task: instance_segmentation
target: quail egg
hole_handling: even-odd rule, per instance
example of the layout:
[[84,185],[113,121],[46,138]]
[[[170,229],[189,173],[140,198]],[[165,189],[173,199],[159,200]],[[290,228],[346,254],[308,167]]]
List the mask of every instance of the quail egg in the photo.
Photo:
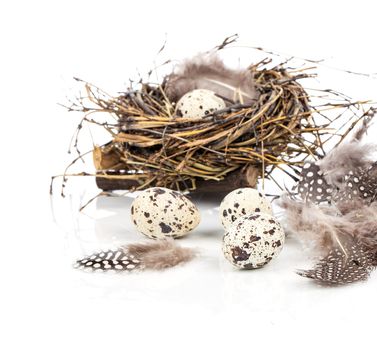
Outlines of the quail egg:
[[155,239],[161,239],[167,237],[171,237],[176,238],[184,236],[194,229],[200,223],[200,214],[197,208],[189,199],[179,192],[160,187],[155,187],[142,191],[134,200],[131,207],[131,214],[132,220],[138,231],[150,238]]
[[239,188],[229,193],[223,200],[220,205],[220,216],[222,224],[225,229],[229,228],[230,225],[240,217],[247,214],[251,214],[255,212],[263,212],[272,215],[272,210],[271,205],[267,198],[260,193],[256,189],[250,188]]
[[219,97],[212,91],[204,89],[197,89],[191,91],[187,93],[178,101],[177,106],[177,110],[182,117],[193,118],[198,118],[203,117],[216,111],[222,109],[226,107],[224,100]]
[[225,257],[232,265],[241,269],[254,269],[259,268],[265,265],[278,255],[282,249],[285,239],[285,234],[279,222],[273,217],[265,213],[253,213],[241,217],[233,223],[223,237],[223,252]]

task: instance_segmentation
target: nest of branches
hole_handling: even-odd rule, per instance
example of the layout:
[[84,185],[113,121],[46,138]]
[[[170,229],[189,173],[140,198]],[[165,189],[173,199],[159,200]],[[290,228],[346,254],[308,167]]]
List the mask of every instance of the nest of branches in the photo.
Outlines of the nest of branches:
[[[293,177],[300,172],[304,160],[308,157],[317,159],[324,155],[323,144],[335,134],[330,129],[333,122],[344,114],[344,110],[351,110],[360,106],[360,102],[355,103],[329,90],[324,90],[339,99],[335,102],[327,100],[319,106],[314,107],[309,104],[310,96],[300,83],[300,79],[311,77],[304,69],[287,69],[281,64],[270,68],[270,60],[265,60],[249,67],[253,75],[258,96],[257,100],[250,103],[227,104],[226,108],[219,110],[200,118],[184,118],[176,114],[176,101],[170,101],[165,90],[171,76],[166,77],[161,85],[142,83],[139,90],[132,90],[112,97],[93,85],[85,83],[86,93],[71,110],[78,110],[86,114],[78,127],[79,132],[84,121],[97,124],[109,132],[111,140],[105,144],[95,147],[92,151],[96,174],[81,173],[75,175],[95,175],[98,186],[104,190],[115,190],[120,189],[137,190],[153,186],[161,186],[179,190],[196,190],[205,192],[218,191],[228,191],[239,187],[254,186],[259,178],[271,178],[272,171],[278,168]],[[114,122],[97,122],[93,114],[103,112],[108,114]],[[358,116],[352,111],[353,124],[340,135],[342,139],[363,115]],[[335,119],[326,117],[326,112],[339,109],[339,115]],[[319,124],[315,116],[320,116],[325,122]]]

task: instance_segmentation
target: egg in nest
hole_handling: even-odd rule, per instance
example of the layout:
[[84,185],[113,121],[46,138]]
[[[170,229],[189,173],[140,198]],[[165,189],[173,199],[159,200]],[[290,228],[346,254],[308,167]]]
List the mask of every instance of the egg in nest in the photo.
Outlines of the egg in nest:
[[225,229],[228,229],[232,223],[240,217],[244,215],[249,214],[256,212],[261,212],[266,213],[272,215],[272,210],[271,205],[267,198],[260,193],[256,189],[250,188],[239,188],[229,193],[223,200],[220,205],[220,216],[222,224]]
[[263,213],[255,213],[243,216],[233,223],[223,237],[223,252],[226,259],[234,266],[241,269],[254,269],[262,267],[276,257],[282,249],[285,239],[285,234],[279,222],[270,215]]
[[177,110],[182,117],[195,118],[200,118],[222,109],[226,107],[224,100],[219,97],[212,91],[204,89],[197,89],[191,91],[187,93],[178,101],[177,106]]
[[167,237],[171,237],[176,238],[184,236],[194,229],[200,223],[200,214],[196,206],[187,198],[179,192],[165,188],[155,187],[146,190],[139,194],[132,203],[131,210],[131,214],[132,220],[138,230],[149,238],[156,239],[161,239]]

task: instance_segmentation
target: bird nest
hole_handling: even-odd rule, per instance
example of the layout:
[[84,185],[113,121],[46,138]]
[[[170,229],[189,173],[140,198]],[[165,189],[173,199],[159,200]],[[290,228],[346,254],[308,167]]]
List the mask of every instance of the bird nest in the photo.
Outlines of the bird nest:
[[[92,174],[85,172],[76,175],[94,175],[100,188],[107,191],[121,189],[136,190],[154,186],[160,186],[180,190],[211,192],[228,191],[239,187],[254,186],[259,178],[272,178],[272,171],[277,167],[292,177],[299,173],[305,159],[309,157],[317,159],[324,155],[323,144],[337,132],[330,130],[332,123],[344,114],[345,110],[357,109],[363,103],[351,101],[339,94],[328,90],[322,90],[333,97],[338,97],[337,103],[330,98],[316,107],[309,105],[310,97],[299,81],[312,76],[303,69],[288,69],[282,64],[271,67],[271,59],[266,59],[247,68],[253,75],[257,99],[250,102],[227,103],[226,107],[199,118],[187,118],[177,114],[176,101],[168,97],[167,89],[174,74],[166,76],[161,84],[140,83],[140,87],[112,97],[93,85],[84,82],[86,94],[68,109],[86,113],[78,128],[78,134],[84,122],[95,123],[110,134],[110,141],[91,150],[96,171]],[[351,112],[353,120],[350,127],[338,135],[342,140],[364,113]],[[112,118],[112,122],[95,120],[98,113],[104,113]],[[326,112],[339,110],[337,117],[326,117]],[[324,122],[319,124],[317,117],[321,117]],[[63,176],[66,181],[68,172]]]

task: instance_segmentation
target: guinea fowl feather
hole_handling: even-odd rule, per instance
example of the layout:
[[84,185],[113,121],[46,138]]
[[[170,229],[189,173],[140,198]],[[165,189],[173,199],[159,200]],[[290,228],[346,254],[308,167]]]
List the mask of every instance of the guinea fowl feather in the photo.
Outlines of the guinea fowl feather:
[[[362,143],[362,139],[368,129],[371,119],[374,114],[374,109],[363,122],[361,127],[357,130],[349,141],[344,141],[336,147],[321,159],[315,162],[306,162],[301,170],[300,179],[295,188],[302,199],[308,201],[315,203],[334,203],[343,214],[344,210],[339,208],[347,208],[347,203],[352,201],[363,202],[367,204],[375,200],[377,189],[377,163],[374,159],[377,148],[375,144]],[[342,203],[346,204],[344,207]]]
[[88,269],[92,271],[107,271],[111,270],[122,271],[141,270],[146,269],[159,270],[172,267],[184,263],[188,262],[194,258],[196,254],[195,250],[178,246],[173,239],[167,239],[165,240],[131,244],[123,246],[115,250],[102,251],[83,258],[76,261],[75,268]]
[[184,94],[195,89],[207,89],[215,92],[215,94],[229,102],[234,103],[238,102],[245,103],[252,103],[256,101],[258,95],[255,86],[253,75],[251,71],[247,69],[233,69],[226,67],[221,59],[214,53],[207,53],[198,55],[191,59],[185,61],[176,67],[175,71],[165,79],[165,93],[171,101],[177,102]]
[[297,272],[300,276],[310,278],[324,284],[332,285],[347,284],[366,280],[374,268],[371,262],[370,255],[366,253],[362,246],[356,244],[348,245],[342,251],[338,248],[334,248],[323,258],[317,262],[313,269],[305,270],[298,270]]

